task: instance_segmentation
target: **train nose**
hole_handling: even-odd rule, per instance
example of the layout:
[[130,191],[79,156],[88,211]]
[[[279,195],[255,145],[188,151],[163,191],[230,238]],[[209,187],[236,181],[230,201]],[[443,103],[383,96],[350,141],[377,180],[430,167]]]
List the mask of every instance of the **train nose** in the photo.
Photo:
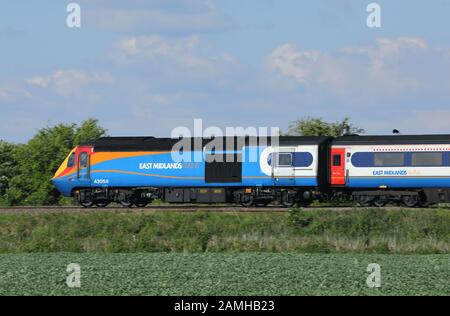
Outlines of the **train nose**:
[[72,183],[63,177],[55,177],[51,179],[50,180],[50,181],[62,195],[66,197],[70,197],[72,193],[73,185],[74,187],[73,183]]
[[50,183],[51,182],[53,186],[55,186],[58,191],[63,194],[64,194],[64,188],[63,184],[60,179],[58,179],[54,177],[55,178],[50,179]]
[[57,182],[56,178],[51,178],[50,180],[51,184],[57,188],[59,191],[58,184],[58,180]]
[[52,184],[56,186],[57,182],[58,182],[56,177],[55,176],[53,177],[49,180]]

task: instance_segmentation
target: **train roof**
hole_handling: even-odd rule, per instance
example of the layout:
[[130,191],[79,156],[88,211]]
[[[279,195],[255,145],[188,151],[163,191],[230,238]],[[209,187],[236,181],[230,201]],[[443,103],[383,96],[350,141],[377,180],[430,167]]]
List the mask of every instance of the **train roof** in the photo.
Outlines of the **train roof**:
[[[143,137],[105,137],[79,144],[82,146],[93,146],[95,152],[104,151],[170,151],[176,143],[182,139],[168,138],[157,138],[149,136],[147,137]],[[331,141],[332,137],[318,136],[281,136],[279,139],[279,144],[284,146],[291,145],[319,145]],[[270,145],[272,140],[268,136],[266,143],[263,142],[263,137],[219,137],[223,140],[224,144],[234,142],[236,149],[236,145],[241,143],[246,145],[253,144],[264,144]],[[184,140],[190,141],[193,149],[195,144],[201,144],[202,148],[215,139],[213,138],[184,138]]]
[[336,138],[332,141],[332,145],[378,145],[376,144],[385,145],[418,144],[450,144],[450,135],[446,134],[446,135],[397,135],[375,136],[357,136],[359,135],[351,136],[344,136]]

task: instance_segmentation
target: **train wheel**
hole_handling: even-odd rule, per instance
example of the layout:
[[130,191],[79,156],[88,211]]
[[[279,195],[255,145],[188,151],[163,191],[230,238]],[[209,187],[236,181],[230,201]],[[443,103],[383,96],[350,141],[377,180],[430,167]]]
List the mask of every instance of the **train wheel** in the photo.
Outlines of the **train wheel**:
[[402,200],[404,205],[408,207],[416,207],[418,205],[418,201],[416,197],[411,195],[409,196],[403,196]]
[[254,204],[254,200],[253,196],[249,196],[251,195],[247,196],[244,196],[241,201],[241,205],[245,207],[250,207]]
[[419,198],[418,203],[419,207],[426,208],[430,207],[430,203],[429,203],[425,194],[423,193],[421,194],[419,194]]
[[264,207],[268,205],[268,203],[269,205],[271,201],[267,201],[265,202],[257,202],[254,204],[258,207]]
[[123,207],[130,208],[133,206],[133,203],[129,201],[120,201],[120,203]]
[[135,201],[135,206],[141,208],[142,208],[146,207],[149,202],[150,204],[150,201],[137,201],[136,203]]
[[295,196],[291,195],[287,192],[283,192],[282,195],[281,200],[281,204],[285,207],[291,207],[295,204],[294,197]]
[[377,199],[372,203],[377,207],[384,207],[387,203],[387,201],[385,200],[383,200],[379,198]]
[[105,200],[103,201],[98,201],[95,203],[97,207],[103,208],[109,205],[110,203],[109,201]]
[[359,196],[357,200],[358,204],[363,207],[368,207],[372,206],[373,199],[371,197],[362,195],[363,196]]
[[93,206],[94,204],[94,202],[90,201],[88,202],[80,202],[80,205],[84,207],[85,208],[89,208]]
[[423,208],[427,208],[430,207],[430,203],[425,199],[420,199],[418,203],[419,206]]

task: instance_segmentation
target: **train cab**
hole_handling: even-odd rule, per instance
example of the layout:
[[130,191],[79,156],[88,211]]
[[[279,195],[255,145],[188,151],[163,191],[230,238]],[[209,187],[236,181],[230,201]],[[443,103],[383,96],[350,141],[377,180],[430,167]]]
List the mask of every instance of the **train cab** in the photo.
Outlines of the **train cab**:
[[92,147],[86,146],[78,146],[71,151],[55,173],[55,174],[51,181],[64,196],[68,197],[72,196],[72,192],[74,188],[85,188],[91,186],[90,175],[90,159],[92,151]]

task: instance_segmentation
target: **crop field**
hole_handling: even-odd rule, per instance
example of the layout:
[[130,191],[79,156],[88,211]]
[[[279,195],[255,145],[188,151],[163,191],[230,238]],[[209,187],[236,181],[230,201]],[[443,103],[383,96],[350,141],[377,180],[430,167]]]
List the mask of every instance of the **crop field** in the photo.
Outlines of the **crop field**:
[[[343,211],[319,210],[309,211],[293,210],[288,213],[166,213],[142,212],[48,213],[0,214],[0,295],[450,295],[450,212],[446,209],[414,210],[393,210],[375,209],[366,211],[354,210]],[[78,264],[81,270],[81,288],[70,288],[65,282],[70,273],[66,270],[71,263]],[[377,263],[381,268],[381,288],[369,288],[366,281],[371,272],[367,271],[369,263]]]
[[[382,255],[342,254],[222,253],[183,254],[176,253],[93,254],[51,253],[47,254],[0,254],[0,295],[251,295],[450,295],[450,255]],[[381,267],[381,288],[369,288],[366,282],[368,276],[367,267],[369,263],[378,263]],[[80,264],[80,288],[69,288],[66,284],[66,278],[70,273],[65,270],[70,263]]]

